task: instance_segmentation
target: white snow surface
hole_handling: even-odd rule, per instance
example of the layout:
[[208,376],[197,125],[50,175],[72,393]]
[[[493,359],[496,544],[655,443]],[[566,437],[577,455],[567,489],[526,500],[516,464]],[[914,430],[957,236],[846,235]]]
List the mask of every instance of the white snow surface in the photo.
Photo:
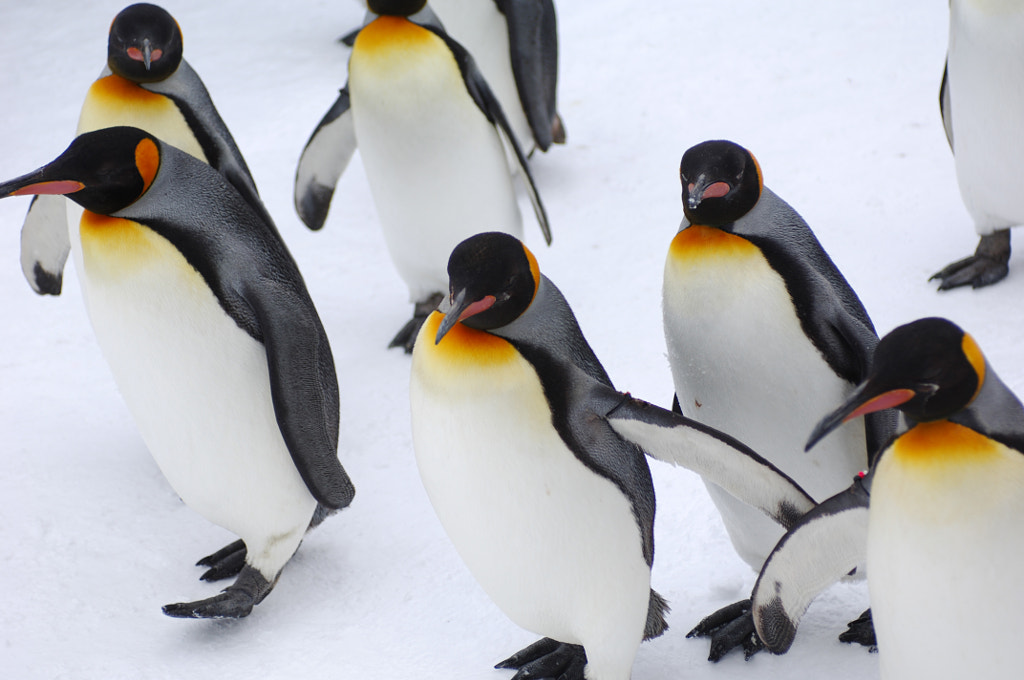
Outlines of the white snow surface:
[[[409,357],[384,347],[411,312],[404,286],[389,261],[358,155],[342,178],[324,231],[308,232],[292,209],[292,183],[299,152],[344,82],[348,50],[336,41],[364,15],[358,3],[321,0],[287,2],[174,0],[163,3],[183,28],[186,57],[206,83],[306,279],[333,346],[341,390],[341,459],[358,488],[354,504],[308,536],[270,596],[243,621],[189,621],[164,617],[161,604],[210,596],[227,584],[201,584],[195,560],[235,539],[179,502],[147,452],[94,342],[72,266],[59,298],[39,298],[21,278],[18,235],[29,199],[0,200],[0,298],[5,317],[0,327],[0,595],[0,675],[9,678],[393,678],[503,680],[512,674],[490,666],[537,638],[509,622],[477,586],[441,530],[419,482],[409,437]],[[823,2],[557,0],[560,42],[559,105],[569,142],[533,159],[532,168],[552,225],[554,243],[546,248],[524,202],[525,234],[543,269],[566,294],[588,339],[618,387],[667,407],[673,393],[661,327],[660,294],[664,256],[681,217],[677,165],[685,148],[709,138],[728,138],[745,145],[758,156],[768,185],[802,213],[861,298],[881,333],[921,316],[945,315],[971,332],[1010,387],[1024,385],[1021,354],[1024,263],[1015,255],[1008,279],[989,290],[937,293],[927,277],[946,264],[973,251],[977,237],[961,201],[936,101],[948,34],[946,2],[868,0],[852,5]],[[789,654],[707,662],[708,642],[684,638],[691,626],[712,610],[748,595],[755,576],[734,553],[700,480],[690,472],[651,461],[658,495],[654,587],[672,603],[667,634],[641,645],[632,678],[706,678],[869,679],[878,676],[878,656],[835,640],[838,633],[867,606],[866,584],[835,585],[811,606]],[[2,1],[0,5],[0,178],[11,179],[53,160],[71,141],[83,95],[104,64],[108,26],[124,2]]]

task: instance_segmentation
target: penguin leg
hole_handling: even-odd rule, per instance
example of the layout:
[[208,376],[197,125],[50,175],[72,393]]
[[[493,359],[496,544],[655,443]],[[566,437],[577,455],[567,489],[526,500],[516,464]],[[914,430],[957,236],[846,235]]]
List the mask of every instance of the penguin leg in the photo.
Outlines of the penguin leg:
[[411,354],[419,331],[426,319],[438,306],[444,298],[444,293],[433,293],[426,300],[415,303],[413,316],[394,337],[389,344],[387,348],[402,347],[406,354]]
[[848,624],[848,629],[839,635],[839,641],[847,643],[856,643],[868,647],[871,652],[877,652],[877,641],[873,624],[872,614],[870,608],[864,612],[856,619]]
[[939,290],[945,290],[970,284],[974,288],[984,287],[995,283],[1006,277],[1008,273],[1008,263],[1011,252],[1009,229],[1002,229],[981,237],[974,255],[954,262],[930,277],[928,281],[940,279]]
[[711,643],[708,661],[717,662],[733,649],[739,646],[743,647],[745,659],[748,659],[765,647],[756,633],[751,608],[751,600],[747,599],[726,606],[706,617],[689,632],[686,637],[711,637]]
[[[205,556],[197,562],[196,565],[210,568],[199,577],[203,581],[216,581],[238,575],[245,564],[247,549],[243,540],[239,539],[212,554]],[[330,516],[337,512],[318,503],[311,520],[306,530],[307,534]]]
[[495,669],[512,669],[518,671],[511,680],[584,680],[584,668],[587,662],[586,653],[581,645],[562,643],[550,638],[543,638],[495,665]]
[[234,583],[216,596],[198,601],[165,605],[162,610],[166,615],[177,618],[241,618],[247,616],[255,605],[260,603],[272,589],[277,579],[269,581],[255,568],[247,564],[241,570],[238,577]]

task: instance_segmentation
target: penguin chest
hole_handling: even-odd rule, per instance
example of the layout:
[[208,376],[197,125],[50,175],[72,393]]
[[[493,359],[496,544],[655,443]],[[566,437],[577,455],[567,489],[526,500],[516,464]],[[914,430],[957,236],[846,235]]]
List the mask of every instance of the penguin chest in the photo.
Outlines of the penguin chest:
[[415,301],[447,289],[446,264],[452,249],[465,238],[484,230],[504,231],[521,238],[522,230],[520,214],[500,137],[468,93],[457,62],[444,41],[434,33],[397,17],[381,17],[360,31],[349,63],[349,88],[353,121],[363,163],[391,257]]
[[1012,651],[1022,643],[1019,615],[1024,607],[1024,591],[1020,584],[1020,566],[1024,559],[1024,536],[1020,529],[1020,518],[1024,513],[1024,455],[964,427],[945,421],[919,425],[899,438],[879,461],[872,489],[868,538],[868,577],[881,657],[882,675],[886,678],[926,677],[945,678],[981,677],[1018,678],[1019,666]]
[[425,489],[446,532],[474,576],[497,605],[521,627],[565,641],[586,644],[602,636],[623,640],[635,650],[642,637],[650,585],[650,570],[643,557],[639,528],[628,500],[613,483],[587,469],[558,436],[540,382],[532,366],[505,340],[457,324],[437,347],[432,342],[442,315],[436,312],[426,322],[414,349],[411,395],[413,434],[417,461]]
[[1024,202],[1017,179],[1024,171],[1024,45],[1020,38],[1024,30],[1024,6],[1017,2],[973,1],[951,3],[948,60],[948,83],[951,105],[954,155],[959,187],[966,206],[982,233],[1024,223]]
[[248,335],[227,315],[202,277],[167,239],[137,222],[85,212],[82,216],[75,250],[83,293],[95,335],[145,443],[172,487],[190,507],[252,543],[252,552],[267,535],[296,533],[295,546],[311,516],[316,503],[303,483],[280,434],[271,400],[266,353],[263,345]]
[[[822,500],[847,487],[867,462],[863,423],[845,424],[824,442],[825,448],[804,453],[804,441],[829,404],[841,402],[853,387],[837,376],[804,332],[785,283],[757,247],[745,239],[710,227],[692,225],[676,234],[666,262],[663,295],[664,328],[675,388],[684,414],[738,438],[796,480],[815,499]],[[738,553],[757,569],[781,535],[781,528],[718,488],[708,485]]]
[[203,161],[208,161],[193,132],[181,112],[171,99],[149,91],[134,83],[116,75],[109,75],[94,82],[87,94],[79,119],[78,134],[115,126],[130,126],[142,129]]

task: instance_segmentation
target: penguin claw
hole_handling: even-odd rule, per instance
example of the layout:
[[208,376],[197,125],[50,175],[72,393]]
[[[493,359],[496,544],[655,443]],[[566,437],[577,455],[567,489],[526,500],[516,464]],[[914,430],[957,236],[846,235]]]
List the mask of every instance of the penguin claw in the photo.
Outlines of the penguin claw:
[[939,279],[939,291],[969,285],[974,289],[994,284],[1006,277],[1008,273],[1008,263],[1011,251],[1009,230],[999,230],[989,235],[982,236],[975,254],[952,263],[930,277],[929,281]]
[[210,567],[199,579],[205,581],[216,581],[239,574],[245,563],[247,549],[243,541],[239,539],[214,553],[199,560],[195,565]]
[[273,583],[264,578],[259,571],[245,564],[234,584],[219,594],[203,600],[165,605],[162,609],[164,614],[176,618],[242,618],[250,614],[253,607],[261,602],[273,587]]
[[501,669],[513,669],[518,671],[511,680],[584,680],[584,668],[587,662],[583,646],[559,642],[550,638],[543,638],[499,663],[494,668]]
[[868,647],[870,653],[877,652],[877,642],[873,622],[871,610],[869,609],[864,612],[856,619],[848,623],[848,629],[839,635],[839,641],[852,644],[855,643]]
[[717,662],[733,649],[742,646],[745,658],[749,660],[752,656],[764,648],[764,644],[756,634],[751,609],[751,600],[747,599],[723,607],[705,618],[687,634],[687,638],[698,637],[711,637],[708,661]]
[[411,354],[420,330],[427,318],[438,306],[444,298],[443,294],[435,293],[423,301],[415,304],[413,317],[408,321],[389,343],[388,348],[402,347],[406,354]]

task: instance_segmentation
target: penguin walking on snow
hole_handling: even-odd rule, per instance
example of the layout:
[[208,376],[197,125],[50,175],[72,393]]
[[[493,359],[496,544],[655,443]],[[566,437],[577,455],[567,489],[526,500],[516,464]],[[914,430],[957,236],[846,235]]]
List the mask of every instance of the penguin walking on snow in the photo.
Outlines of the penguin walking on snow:
[[[440,20],[446,33],[466,48],[473,57],[502,107],[517,140],[528,154],[537,149],[546,152],[552,144],[565,144],[566,132],[557,108],[558,47],[556,14],[553,0],[430,0],[429,4]],[[343,37],[343,43],[353,46],[358,30]]]
[[960,194],[980,238],[975,254],[950,264],[931,277],[940,281],[939,291],[970,284],[974,288],[995,284],[1007,276],[1010,254],[1010,227],[1024,223],[1024,200],[1017,180],[1024,172],[1024,94],[1019,85],[1024,77],[1024,43],[1020,40],[1024,27],[1024,6],[1010,2],[993,4],[976,0],[950,0],[949,47],[939,95],[940,109],[947,139],[953,153]]
[[84,208],[73,246],[84,298],[98,342],[144,440],[166,478],[184,502],[211,521],[241,536],[244,561],[234,585],[206,600],[165,606],[164,612],[175,617],[242,617],[266,596],[317,514],[347,507],[355,491],[337,456],[339,417],[338,387],[328,340],[297,267],[274,228],[214,168],[136,128],[115,127],[79,135],[60,157],[31,174],[0,184],[0,196],[64,194]]
[[[751,152],[730,141],[706,141],[686,151],[680,165],[684,218],[666,259],[663,293],[664,328],[678,405],[683,414],[739,438],[789,475],[819,502],[846,488],[890,434],[894,423],[888,414],[877,414],[864,423],[846,424],[825,449],[808,456],[802,452],[803,436],[812,428],[824,403],[845,398],[865,375],[877,336],[865,309],[803,219],[763,183],[761,169]],[[739,556],[758,571],[782,535],[781,528],[709,482],[708,488]],[[713,635],[712,661],[743,641],[751,654],[750,635],[753,631],[748,600],[722,610],[700,624],[690,635]]]
[[[183,57],[183,41],[179,25],[167,11],[153,4],[139,3],[127,7],[116,15],[109,30],[106,68],[89,89],[81,110],[77,134],[120,125],[138,127],[208,163],[220,171],[269,226],[274,224],[260,199],[252,176],[238,148],[199,77]],[[67,202],[61,196],[43,196],[34,198],[23,226],[21,259],[24,275],[38,294],[60,295],[63,269],[70,250],[69,229],[77,229],[79,214],[66,215]]]
[[1024,590],[1020,583],[1020,566],[1024,558],[1024,536],[1019,527],[1024,511],[1024,407],[999,378],[972,337],[945,319],[927,318],[897,328],[879,342],[867,380],[813,430],[807,445],[809,449],[843,423],[883,408],[898,407],[911,427],[890,442],[875,463],[870,491],[867,539],[868,577],[883,679],[986,677],[1019,678],[1020,611],[1024,610]]
[[516,624],[547,637],[498,665],[519,670],[515,678],[548,677],[584,678],[591,680],[627,680],[640,641],[663,633],[666,604],[650,587],[653,554],[654,491],[644,452],[707,475],[788,527],[814,504],[798,486],[748,448],[722,433],[616,391],[583,335],[568,304],[553,283],[541,274],[533,254],[515,237],[494,232],[475,235],[457,246],[449,259],[450,300],[424,322],[413,351],[410,393],[414,447],[421,477],[433,507],[460,556],[489,596]]
[[369,10],[381,15],[360,30],[350,55],[348,83],[309,139],[298,165],[295,187],[295,206],[304,223],[312,229],[322,228],[336,184],[358,144],[366,174],[392,261],[408,287],[415,314],[390,343],[409,352],[424,319],[442,299],[447,286],[445,267],[450,251],[464,239],[479,231],[480,226],[522,237],[522,221],[503,145],[511,148],[546,241],[551,243],[547,219],[521,150],[501,108],[469,53],[430,21],[425,0],[369,0]]

